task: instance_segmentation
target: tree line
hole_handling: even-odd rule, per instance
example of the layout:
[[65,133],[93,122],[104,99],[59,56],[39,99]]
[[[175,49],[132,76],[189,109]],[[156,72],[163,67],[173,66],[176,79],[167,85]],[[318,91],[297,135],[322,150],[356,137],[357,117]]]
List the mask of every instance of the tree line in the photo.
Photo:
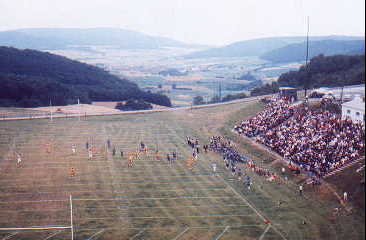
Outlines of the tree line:
[[308,89],[324,87],[338,87],[342,86],[364,84],[365,82],[365,55],[355,55],[351,56],[347,55],[340,55],[330,56],[318,55],[310,60],[310,61],[307,65],[303,65],[298,71],[292,71],[282,74],[277,81],[256,88],[251,91],[251,96],[256,96],[275,93],[279,91],[279,87],[287,86],[294,87],[301,89],[306,88]]
[[136,84],[125,79],[121,79],[100,68],[73,60],[60,56],[34,50],[20,50],[15,48],[5,47],[0,47],[0,106],[29,107],[48,106],[51,100],[53,105],[62,105],[74,103],[79,99],[83,103],[89,103],[93,101],[123,101],[131,99],[141,99],[147,102],[170,107],[171,103],[167,96],[143,91]]

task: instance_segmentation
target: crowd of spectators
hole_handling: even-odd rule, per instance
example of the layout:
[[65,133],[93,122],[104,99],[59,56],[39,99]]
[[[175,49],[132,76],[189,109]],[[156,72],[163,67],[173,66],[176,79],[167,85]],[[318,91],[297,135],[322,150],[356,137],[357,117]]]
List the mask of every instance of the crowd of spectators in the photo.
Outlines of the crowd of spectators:
[[363,123],[356,123],[349,120],[342,120],[340,114],[330,112],[321,108],[311,109],[306,105],[290,106],[282,100],[272,102],[260,113],[252,119],[242,122],[241,125],[234,128],[239,134],[243,134],[249,137],[255,137],[258,142],[265,145],[285,158],[292,163],[296,163],[299,167],[315,174],[318,176],[322,176],[348,163],[361,157],[365,149],[364,142],[365,129]]
[[268,103],[263,111],[262,111],[254,117],[244,121],[239,125],[234,127],[234,130],[240,134],[244,134],[249,137],[253,137],[266,132],[267,131],[282,123],[292,116],[294,112],[294,108],[290,106],[290,102],[283,99],[277,100],[271,99],[270,103]]

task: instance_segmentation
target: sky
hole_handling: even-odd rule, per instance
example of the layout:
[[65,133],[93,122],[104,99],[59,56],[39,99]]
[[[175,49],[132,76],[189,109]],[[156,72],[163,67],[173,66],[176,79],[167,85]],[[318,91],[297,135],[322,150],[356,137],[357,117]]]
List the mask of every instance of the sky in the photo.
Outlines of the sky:
[[151,35],[167,37],[190,43],[213,45],[223,45],[242,40],[264,37],[279,36],[297,36],[306,34],[306,20],[308,15],[310,20],[310,35],[314,36],[325,35],[348,35],[365,36],[365,0],[0,0],[0,30],[9,30],[23,28],[55,27],[60,28],[71,27],[76,28],[115,27],[138,31]]

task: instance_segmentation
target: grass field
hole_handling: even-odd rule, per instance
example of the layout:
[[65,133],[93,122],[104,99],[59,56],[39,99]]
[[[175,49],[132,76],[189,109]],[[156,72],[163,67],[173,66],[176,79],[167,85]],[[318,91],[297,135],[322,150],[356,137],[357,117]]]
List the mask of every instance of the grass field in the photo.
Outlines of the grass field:
[[[184,141],[186,136],[198,137],[202,143],[207,143],[209,135],[222,134],[234,139],[239,149],[265,167],[277,170],[279,166],[273,156],[234,135],[230,130],[235,121],[254,114],[263,107],[258,103],[241,103],[213,108],[148,114],[100,117],[89,117],[78,122],[78,118],[46,120],[6,121],[0,123],[0,228],[20,228],[42,226],[70,226],[70,195],[72,195],[74,237],[81,240],[90,239],[257,239],[364,239],[364,212],[341,213],[335,221],[328,218],[337,201],[329,193],[305,188],[305,197],[298,196],[296,184],[303,180],[290,177],[289,184],[270,183],[251,173],[254,183],[252,190],[247,190],[225,170],[220,156],[213,153],[201,154],[195,168],[191,172],[184,163],[192,153]],[[0,230],[0,239],[42,240],[71,239],[71,229],[29,230]],[[127,167],[127,152],[135,152],[141,140],[151,149],[159,149],[164,160],[158,162],[153,154],[142,154],[132,169]],[[99,150],[90,161],[85,146],[86,140]],[[170,166],[165,159],[165,155],[173,151],[178,151],[178,160]],[[104,150],[107,139],[117,148],[116,156]],[[14,150],[22,155],[22,166],[17,168]],[[211,162],[218,162],[218,176],[212,176]],[[69,176],[69,168],[76,168],[76,177]],[[71,151],[72,144],[77,145],[77,152],[74,156]],[[124,150],[125,158],[120,158],[119,149]],[[46,150],[46,144],[53,147],[49,154]],[[285,203],[280,207],[276,204],[280,200]],[[272,224],[265,224],[267,218]]]

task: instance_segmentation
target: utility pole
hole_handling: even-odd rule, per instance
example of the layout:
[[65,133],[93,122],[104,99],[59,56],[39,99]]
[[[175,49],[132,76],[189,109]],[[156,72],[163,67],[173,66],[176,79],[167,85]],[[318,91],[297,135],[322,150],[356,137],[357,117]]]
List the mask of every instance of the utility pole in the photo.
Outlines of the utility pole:
[[344,84],[346,81],[345,82],[346,78],[346,75],[344,71],[343,76],[343,80],[344,80],[341,90],[340,102],[342,105],[343,101],[344,89]]
[[343,101],[344,87],[345,86],[342,86],[341,91],[340,102],[342,105]]
[[309,50],[309,15],[307,18],[307,29],[306,46],[306,59],[305,64],[306,78],[304,84],[305,96],[305,100],[307,97],[307,92],[309,85],[308,87],[309,81],[309,71],[308,66]]
[[52,109],[52,102],[50,98],[50,120],[52,121],[53,120]]
[[219,91],[218,95],[219,99],[219,102],[221,102],[222,93],[221,82],[220,80],[219,83],[219,87],[218,91]]
[[78,119],[80,122],[81,115],[80,104],[80,100],[78,97]]

